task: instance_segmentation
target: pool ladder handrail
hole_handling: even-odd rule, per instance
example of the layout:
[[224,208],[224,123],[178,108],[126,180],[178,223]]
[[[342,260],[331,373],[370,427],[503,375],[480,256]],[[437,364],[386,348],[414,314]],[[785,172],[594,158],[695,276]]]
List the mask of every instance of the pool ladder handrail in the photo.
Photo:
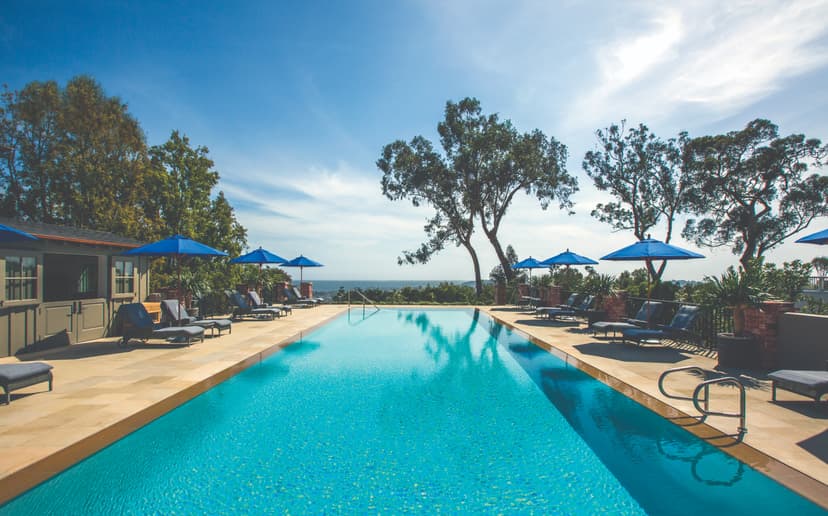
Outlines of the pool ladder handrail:
[[349,290],[348,295],[348,302],[349,310],[350,312],[351,300],[351,292],[356,292],[363,300],[362,304],[363,308],[363,315],[365,315],[365,311],[366,303],[370,303],[375,309],[375,311],[380,311],[380,308],[376,304],[376,303],[363,294],[359,289],[355,288]]
[[[738,417],[740,421],[738,429],[738,437],[740,440],[747,431],[746,422],[746,393],[744,384],[735,377],[722,377],[704,381],[698,384],[694,390],[692,397],[688,397],[671,394],[666,391],[664,387],[664,381],[667,376],[673,373],[680,372],[690,372],[704,375],[707,371],[701,367],[695,366],[684,366],[666,370],[659,376],[658,383],[659,391],[666,397],[674,399],[688,400],[692,401],[694,406],[702,416],[701,420],[703,420],[709,415],[728,417]],[[718,412],[709,410],[709,387],[716,384],[727,385],[732,385],[738,387],[740,398],[740,408],[739,413]],[[698,396],[703,390],[703,397]],[[699,406],[702,401],[704,406]]]

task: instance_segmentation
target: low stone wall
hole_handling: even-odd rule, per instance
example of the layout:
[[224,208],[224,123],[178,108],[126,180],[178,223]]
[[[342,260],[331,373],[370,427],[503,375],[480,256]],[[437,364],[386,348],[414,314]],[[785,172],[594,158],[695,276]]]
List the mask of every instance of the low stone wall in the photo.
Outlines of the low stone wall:
[[828,316],[788,312],[779,315],[778,330],[776,345],[775,361],[771,364],[773,369],[789,369],[822,370],[828,368]]

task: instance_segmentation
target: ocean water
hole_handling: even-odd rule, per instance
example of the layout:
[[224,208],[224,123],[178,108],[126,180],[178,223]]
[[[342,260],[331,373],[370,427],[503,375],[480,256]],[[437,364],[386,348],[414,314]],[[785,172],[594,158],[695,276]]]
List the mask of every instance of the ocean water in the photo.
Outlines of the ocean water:
[[406,287],[413,287],[411,288],[423,287],[427,285],[436,286],[442,283],[465,284],[472,286],[474,285],[474,281],[452,280],[309,280],[313,285],[314,295],[332,294],[336,293],[342,286],[346,291],[357,288],[362,290],[371,289],[394,290]]

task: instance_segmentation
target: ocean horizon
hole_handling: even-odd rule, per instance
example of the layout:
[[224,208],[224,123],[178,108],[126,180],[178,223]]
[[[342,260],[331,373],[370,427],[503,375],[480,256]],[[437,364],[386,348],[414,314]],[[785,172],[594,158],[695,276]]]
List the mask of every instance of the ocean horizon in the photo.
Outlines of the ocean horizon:
[[474,280],[312,280],[308,282],[313,284],[314,295],[329,294],[333,294],[343,287],[346,291],[357,288],[364,290],[371,289],[390,290],[394,290],[406,287],[414,288],[428,286],[426,285],[436,286],[442,283],[463,284],[474,285]]

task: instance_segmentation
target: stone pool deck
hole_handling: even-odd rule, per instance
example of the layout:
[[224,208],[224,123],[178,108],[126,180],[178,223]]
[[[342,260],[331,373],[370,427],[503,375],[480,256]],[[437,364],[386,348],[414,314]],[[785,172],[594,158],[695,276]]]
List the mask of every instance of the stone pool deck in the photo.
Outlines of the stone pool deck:
[[[54,366],[55,384],[51,393],[44,382],[15,392],[10,406],[0,405],[0,503],[4,502],[247,367],[276,352],[301,335],[347,310],[344,305],[323,305],[316,308],[294,310],[292,315],[272,321],[246,321],[233,324],[233,333],[188,346],[170,346],[158,341],[119,348],[115,339],[104,339],[22,357],[27,361],[44,361]],[[828,403],[817,404],[795,394],[779,391],[779,401],[771,404],[769,384],[762,376],[741,376],[748,388],[747,433],[741,445],[722,435],[734,433],[739,422],[734,419],[710,416],[702,426],[688,416],[697,414],[690,402],[665,398],[658,392],[657,377],[667,368],[694,365],[714,371],[717,359],[674,344],[638,347],[591,336],[584,324],[558,323],[542,320],[508,307],[487,307],[482,310],[507,325],[517,328],[538,344],[667,417],[828,508]],[[736,389],[720,387],[711,390],[712,410],[731,411],[736,407]],[[680,372],[667,383],[670,390],[689,395],[700,378]],[[0,358],[0,363],[18,363],[18,358]]]

